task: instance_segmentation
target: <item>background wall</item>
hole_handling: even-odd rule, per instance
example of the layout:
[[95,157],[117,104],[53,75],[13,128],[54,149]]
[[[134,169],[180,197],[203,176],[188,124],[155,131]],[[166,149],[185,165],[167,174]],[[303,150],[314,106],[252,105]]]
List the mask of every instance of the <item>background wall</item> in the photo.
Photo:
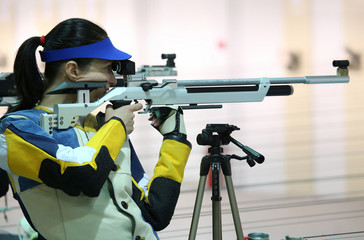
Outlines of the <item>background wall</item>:
[[[364,51],[362,24],[364,20],[364,2],[360,0],[189,0],[182,1],[172,0],[35,0],[31,1],[11,0],[0,0],[0,27],[2,37],[0,41],[0,72],[12,71],[12,64],[17,47],[28,37],[44,35],[59,22],[70,17],[80,17],[89,19],[102,26],[107,30],[115,46],[133,55],[136,65],[151,64],[163,64],[160,53],[177,53],[176,64],[180,80],[193,79],[302,76],[313,75],[334,75],[336,71],[331,64],[333,59],[349,59],[351,63],[350,74],[351,84],[325,85],[294,85],[295,93],[288,97],[269,97],[260,103],[227,104],[220,110],[185,111],[185,120],[193,150],[186,169],[182,190],[195,192],[197,186],[200,160],[207,152],[207,147],[197,145],[195,139],[207,123],[227,123],[236,125],[242,129],[231,134],[234,138],[262,153],[266,158],[265,163],[251,168],[244,162],[232,161],[234,187],[269,194],[320,194],[331,191],[351,192],[364,176],[363,155],[364,134],[363,93],[363,62],[361,58]],[[137,115],[135,132],[130,136],[147,172],[152,175],[162,137],[148,124],[146,115]],[[10,223],[0,217],[0,227],[12,230],[20,214],[18,210],[8,212]],[[224,147],[226,153],[244,154],[232,144]],[[303,182],[301,186],[286,184],[290,182]],[[343,179],[338,184],[326,179]],[[4,201],[0,199],[0,207]]]

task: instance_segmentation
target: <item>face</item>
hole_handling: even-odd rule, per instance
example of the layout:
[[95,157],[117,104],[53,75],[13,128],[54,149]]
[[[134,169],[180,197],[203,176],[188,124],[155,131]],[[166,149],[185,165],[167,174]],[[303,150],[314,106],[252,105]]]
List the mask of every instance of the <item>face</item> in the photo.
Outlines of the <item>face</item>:
[[106,82],[106,83],[104,87],[93,90],[90,94],[90,100],[91,102],[95,101],[104,95],[109,90],[110,86],[114,85],[117,83],[116,79],[112,70],[112,61],[99,59],[95,59],[91,61],[91,63],[85,70],[81,72],[77,81],[87,81]]

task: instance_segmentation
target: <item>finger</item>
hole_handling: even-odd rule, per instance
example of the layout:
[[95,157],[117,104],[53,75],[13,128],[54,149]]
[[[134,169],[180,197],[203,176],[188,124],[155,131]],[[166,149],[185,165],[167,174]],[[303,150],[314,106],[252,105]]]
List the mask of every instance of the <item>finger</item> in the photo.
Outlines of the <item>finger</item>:
[[160,120],[159,119],[155,119],[151,124],[152,126],[157,127],[160,125]]
[[134,128],[132,127],[128,130],[128,134],[131,134],[134,130]]
[[105,114],[112,114],[113,109],[112,104],[111,106],[110,104],[106,106],[105,109]]
[[106,109],[110,109],[111,108],[112,110],[113,106],[112,104],[108,104],[106,107]]
[[140,103],[136,103],[138,104],[134,104],[129,106],[129,110],[132,111],[132,112],[141,110],[143,107],[144,106]]

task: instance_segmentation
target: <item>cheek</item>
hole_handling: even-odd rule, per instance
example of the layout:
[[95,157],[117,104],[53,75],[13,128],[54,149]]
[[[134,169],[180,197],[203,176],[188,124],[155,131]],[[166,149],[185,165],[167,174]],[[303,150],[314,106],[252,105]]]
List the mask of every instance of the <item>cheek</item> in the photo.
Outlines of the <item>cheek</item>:
[[109,74],[100,72],[91,72],[87,74],[82,78],[82,81],[109,81],[110,77]]

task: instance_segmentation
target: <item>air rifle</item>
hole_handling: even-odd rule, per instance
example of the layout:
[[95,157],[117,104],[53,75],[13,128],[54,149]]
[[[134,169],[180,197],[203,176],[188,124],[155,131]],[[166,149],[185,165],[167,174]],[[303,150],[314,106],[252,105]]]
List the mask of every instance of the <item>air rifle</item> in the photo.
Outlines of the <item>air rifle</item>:
[[113,67],[118,84],[109,91],[101,98],[94,102],[90,102],[90,91],[97,88],[102,87],[107,83],[103,82],[64,82],[47,94],[77,93],[77,103],[65,104],[54,104],[53,114],[43,114],[41,117],[41,127],[51,134],[53,128],[66,129],[71,126],[74,126],[79,116],[85,116],[93,111],[101,105],[108,101],[112,102],[114,106],[129,104],[133,101],[145,100],[146,106],[143,113],[146,113],[153,107],[164,105],[179,105],[184,109],[194,109],[221,108],[223,103],[252,102],[260,102],[267,96],[287,96],[293,94],[293,87],[289,84],[315,84],[338,83],[348,83],[349,79],[348,68],[349,64],[349,60],[337,60],[333,61],[333,66],[338,68],[336,75],[318,76],[290,77],[270,78],[266,77],[258,78],[228,79],[188,80],[164,79],[161,81],[147,79],[147,77],[156,77],[177,76],[174,60],[176,56],[175,54],[162,54],[162,59],[167,59],[166,65],[143,66],[136,71],[134,62],[127,60],[116,62]]

